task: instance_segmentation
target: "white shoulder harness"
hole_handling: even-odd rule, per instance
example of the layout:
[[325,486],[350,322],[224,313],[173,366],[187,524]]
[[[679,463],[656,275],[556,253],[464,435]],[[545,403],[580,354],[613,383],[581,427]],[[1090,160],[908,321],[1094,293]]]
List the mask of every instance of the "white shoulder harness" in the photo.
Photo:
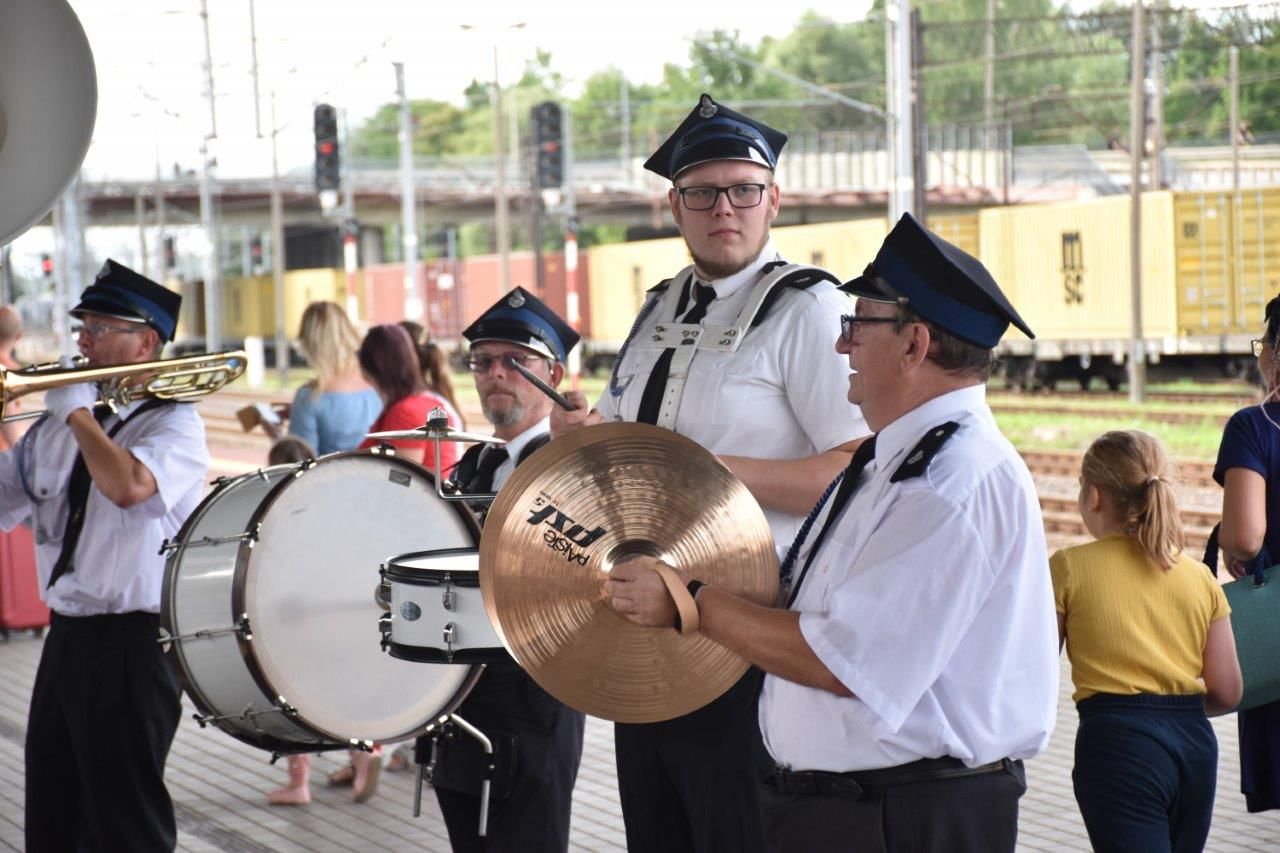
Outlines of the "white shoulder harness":
[[769,294],[785,279],[796,273],[819,268],[800,264],[784,264],[771,271],[757,282],[733,325],[685,324],[674,322],[685,284],[694,270],[693,266],[687,267],[671,279],[658,308],[658,320],[649,333],[653,345],[674,349],[657,421],[658,426],[673,430],[691,363],[698,350],[733,353],[737,351]]

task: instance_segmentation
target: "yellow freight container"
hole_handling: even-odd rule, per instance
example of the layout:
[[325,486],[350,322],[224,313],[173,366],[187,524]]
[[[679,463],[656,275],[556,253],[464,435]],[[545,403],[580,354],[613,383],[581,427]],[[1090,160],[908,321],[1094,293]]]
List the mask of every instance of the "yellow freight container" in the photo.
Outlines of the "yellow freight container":
[[1232,230],[1233,207],[1229,191],[1176,193],[1174,235],[1177,272],[1178,326],[1183,336],[1206,336],[1222,334],[1232,326],[1233,307]]
[[874,257],[888,232],[887,221],[883,216],[865,219],[850,220],[775,228],[772,232],[774,244],[783,257],[794,263],[810,264],[826,268],[845,281],[860,275]]
[[591,328],[594,341],[599,349],[617,348],[624,341],[644,300],[645,292],[690,264],[691,260],[683,239],[678,237],[591,247],[587,257],[589,273]]
[[936,234],[974,257],[978,257],[981,250],[979,235],[979,214],[975,213],[928,215],[927,222],[928,228]]
[[1280,293],[1280,188],[1241,190],[1238,201],[1233,242],[1236,250],[1233,288],[1235,325],[1244,334],[1255,336],[1262,326],[1266,302]]
[[1242,351],[1247,345],[1247,338],[1259,330],[1266,301],[1280,290],[1280,265],[1276,247],[1280,245],[1280,188],[1244,189],[1236,196],[1229,192],[1187,192],[1175,194],[1175,239],[1178,262],[1179,329],[1185,337],[1230,337],[1240,339],[1226,345],[1232,351]]
[[[357,285],[348,289],[346,273],[340,270],[325,268],[292,271],[285,273],[284,328],[290,338],[296,334],[304,310],[312,301],[334,301],[357,320],[364,316],[363,289]],[[276,315],[273,278],[269,275],[242,278],[230,278],[224,284],[224,334],[230,340],[241,340],[250,336],[273,338],[275,334]]]
[[[1076,202],[983,210],[979,215],[981,259],[1035,334],[1034,351],[1042,358],[1053,360],[1069,354],[1123,354],[1131,332],[1130,249],[1130,202],[1127,195]],[[1177,324],[1177,301],[1174,293],[1175,263],[1169,234],[1173,223],[1173,194],[1158,191],[1143,195],[1142,238],[1142,334],[1155,351],[1173,351]],[[1032,351],[1022,335],[1011,328],[1005,344],[1016,353]]]

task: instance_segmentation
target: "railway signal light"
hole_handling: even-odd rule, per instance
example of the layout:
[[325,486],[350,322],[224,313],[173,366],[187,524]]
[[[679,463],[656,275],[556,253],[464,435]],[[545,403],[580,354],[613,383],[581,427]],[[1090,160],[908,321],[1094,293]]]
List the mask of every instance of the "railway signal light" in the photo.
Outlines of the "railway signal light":
[[174,237],[170,236],[165,236],[163,242],[163,262],[165,272],[176,269],[176,246]]
[[535,185],[541,189],[559,188],[563,183],[563,154],[562,115],[560,106],[556,102],[546,101],[533,106],[531,114],[531,120],[535,150]]
[[315,158],[315,184],[318,191],[333,190],[339,189],[341,181],[338,137],[337,114],[336,109],[327,103],[315,106],[314,115]]
[[54,263],[52,257],[48,254],[42,254],[40,257],[41,269],[42,273],[45,278],[52,278],[54,269]]

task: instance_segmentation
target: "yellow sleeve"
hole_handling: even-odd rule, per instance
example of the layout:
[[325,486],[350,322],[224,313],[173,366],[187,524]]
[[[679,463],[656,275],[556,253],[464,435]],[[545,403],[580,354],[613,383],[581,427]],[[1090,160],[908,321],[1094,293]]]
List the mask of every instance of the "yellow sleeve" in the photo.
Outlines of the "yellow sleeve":
[[1067,611],[1067,604],[1069,580],[1069,568],[1066,554],[1064,550],[1059,550],[1052,555],[1049,560],[1056,612],[1065,615]]
[[1221,585],[1211,576],[1210,581],[1213,604],[1209,622],[1213,622],[1230,615],[1231,609]]

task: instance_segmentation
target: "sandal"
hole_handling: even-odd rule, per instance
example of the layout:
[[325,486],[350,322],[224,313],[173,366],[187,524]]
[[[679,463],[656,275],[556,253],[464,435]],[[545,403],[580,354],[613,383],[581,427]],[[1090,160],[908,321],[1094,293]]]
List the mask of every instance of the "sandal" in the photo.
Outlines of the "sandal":
[[345,787],[353,785],[355,774],[355,766],[350,763],[330,773],[327,778],[327,784],[331,787]]
[[384,769],[389,772],[401,772],[410,769],[413,763],[412,756],[412,747],[407,744],[403,744],[395,749],[392,753],[387,762]]

